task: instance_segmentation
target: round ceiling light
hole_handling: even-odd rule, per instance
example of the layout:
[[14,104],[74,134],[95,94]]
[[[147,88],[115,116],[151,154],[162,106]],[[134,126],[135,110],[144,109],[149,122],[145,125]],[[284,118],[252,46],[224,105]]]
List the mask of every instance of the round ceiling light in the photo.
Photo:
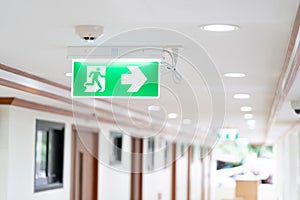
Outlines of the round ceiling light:
[[246,74],[242,73],[235,72],[231,72],[229,73],[225,73],[224,75],[225,77],[234,78],[241,78],[246,76]]
[[244,115],[244,118],[247,119],[252,119],[253,118],[253,114],[248,113]]
[[172,119],[176,119],[178,115],[175,113],[169,113],[168,116],[168,118]]
[[250,95],[248,94],[234,94],[234,98],[237,99],[249,99],[250,97]]
[[252,111],[252,107],[250,106],[243,106],[239,109],[243,112],[248,112]]
[[161,107],[157,105],[150,105],[149,107],[148,105],[148,110],[151,111],[160,111],[161,109]]
[[254,126],[256,123],[256,121],[252,119],[250,120],[248,120],[247,123],[249,126]]
[[219,32],[223,32],[234,31],[239,29],[239,26],[235,25],[227,24],[206,24],[208,25],[204,25],[200,26],[201,29],[206,31]]

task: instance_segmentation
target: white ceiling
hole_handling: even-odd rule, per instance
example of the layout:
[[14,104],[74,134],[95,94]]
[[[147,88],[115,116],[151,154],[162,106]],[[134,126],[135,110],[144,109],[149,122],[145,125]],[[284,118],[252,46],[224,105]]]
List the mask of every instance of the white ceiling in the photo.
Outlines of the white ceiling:
[[[90,0],[84,1],[73,0],[59,1],[38,1],[34,0],[22,1],[1,1],[0,24],[0,63],[31,73],[65,85],[70,86],[72,80],[63,74],[71,70],[71,61],[67,59],[67,46],[87,46],[74,32],[74,26],[81,24],[98,24],[104,26],[105,35],[97,41],[98,44],[125,45],[182,45],[184,49],[189,49],[189,43],[181,44],[176,39],[164,38],[160,41],[145,32],[141,33],[139,39],[129,39],[124,36],[117,36],[122,32],[144,27],[156,27],[176,30],[198,42],[207,53],[213,62],[223,81],[226,97],[226,112],[224,126],[240,128],[241,137],[248,137],[252,143],[259,143],[264,142],[266,131],[266,126],[280,73],[283,66],[292,27],[298,5],[298,0],[261,0],[243,1],[237,0],[217,1],[189,0],[191,1],[168,0],[162,1],[154,0],[150,1],[144,0],[119,1],[115,0],[103,1]],[[202,93],[196,92],[197,100],[203,100],[199,107],[200,111],[191,106],[184,113],[196,123],[197,119],[201,119],[201,128],[206,129],[212,113],[210,103],[209,92],[204,89]],[[218,33],[201,31],[197,26],[211,23],[227,23],[239,25],[241,29],[237,31],[228,33]],[[154,101],[135,102],[133,106],[137,105],[142,109],[146,109],[146,105],[153,103],[159,103],[168,111],[177,110],[177,105],[167,97]],[[239,109],[243,105],[249,105],[253,107],[253,113],[258,124],[254,130],[249,129],[242,113]],[[245,78],[232,79],[222,77],[222,73],[235,71],[248,74]],[[233,100],[233,93],[248,93],[252,96],[250,100]],[[193,71],[189,71],[186,79],[193,85],[204,80],[192,80]],[[188,93],[181,93],[182,99],[182,104],[187,105],[190,101]],[[11,91],[7,92],[1,87],[1,96],[7,96]],[[15,96],[23,96],[18,91]],[[118,37],[112,40],[113,35]]]

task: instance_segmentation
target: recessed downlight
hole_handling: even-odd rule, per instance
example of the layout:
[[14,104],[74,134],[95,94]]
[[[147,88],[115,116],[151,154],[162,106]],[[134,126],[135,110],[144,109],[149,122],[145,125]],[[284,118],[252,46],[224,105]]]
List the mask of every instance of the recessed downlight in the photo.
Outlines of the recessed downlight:
[[244,118],[247,119],[252,119],[253,118],[253,114],[248,113],[244,115]]
[[151,111],[157,111],[161,110],[161,107],[157,105],[150,105],[149,107],[148,105],[148,110]]
[[235,72],[228,72],[230,73],[225,73],[224,75],[225,77],[234,78],[241,78],[246,76],[246,74],[245,73]]
[[173,119],[177,118],[178,114],[177,116],[177,113],[169,113],[168,116],[168,118]]
[[241,93],[239,94],[234,94],[233,98],[234,97],[236,99],[249,99],[250,97],[250,95],[248,94],[242,93],[244,94]]
[[239,26],[235,25],[227,24],[206,24],[208,25],[204,25],[200,26],[201,29],[206,31],[219,32],[223,32],[234,31],[239,29]]
[[250,126],[255,126],[256,122],[255,120],[251,119],[249,120],[247,120],[247,124]]
[[67,72],[66,71],[65,76],[70,77],[72,77],[72,72]]
[[252,107],[250,106],[243,106],[239,109],[243,112],[248,112],[252,111]]

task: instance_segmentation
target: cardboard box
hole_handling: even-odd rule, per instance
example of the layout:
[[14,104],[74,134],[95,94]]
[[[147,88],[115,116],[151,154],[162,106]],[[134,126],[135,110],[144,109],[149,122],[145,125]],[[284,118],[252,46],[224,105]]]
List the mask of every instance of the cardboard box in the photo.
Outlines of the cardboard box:
[[259,181],[257,180],[236,180],[236,193],[235,191],[236,197],[240,197],[244,199],[242,200],[257,200],[258,198],[258,187]]

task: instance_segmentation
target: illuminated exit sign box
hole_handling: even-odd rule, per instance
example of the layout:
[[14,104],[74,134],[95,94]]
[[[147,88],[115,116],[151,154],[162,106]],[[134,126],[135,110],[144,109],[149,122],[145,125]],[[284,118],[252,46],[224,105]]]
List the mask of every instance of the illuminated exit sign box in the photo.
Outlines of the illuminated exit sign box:
[[73,71],[72,86],[72,97],[124,97],[137,98],[141,97],[148,98],[159,98],[159,60],[153,60],[142,59],[138,60],[119,60],[110,63],[99,60],[89,61],[77,59],[72,62]]

